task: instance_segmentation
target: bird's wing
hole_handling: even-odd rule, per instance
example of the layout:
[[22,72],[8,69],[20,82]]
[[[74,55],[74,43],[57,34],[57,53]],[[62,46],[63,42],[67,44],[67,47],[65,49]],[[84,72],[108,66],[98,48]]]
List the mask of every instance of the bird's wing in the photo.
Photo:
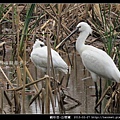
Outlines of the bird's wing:
[[84,66],[90,71],[95,73],[100,76],[110,78],[112,78],[112,71],[113,73],[112,69],[116,67],[113,61],[108,54],[103,51],[99,49],[94,48],[92,49],[87,49],[82,52],[81,56]]
[[68,69],[68,65],[66,63],[62,58],[55,50],[51,49],[52,57],[53,63],[55,68],[56,67]]
[[[42,67],[47,67],[47,47],[45,46],[46,47],[38,48],[34,49],[31,53],[31,59],[33,62],[35,64]],[[66,63],[65,62],[57,52],[51,48],[52,59],[53,61],[53,66],[57,68],[66,68],[67,70],[68,67]]]
[[41,67],[45,67],[46,69],[47,63],[47,51],[46,47],[41,47],[43,48],[38,48],[34,49],[31,53],[31,57],[30,57],[34,64],[38,67],[38,66]]

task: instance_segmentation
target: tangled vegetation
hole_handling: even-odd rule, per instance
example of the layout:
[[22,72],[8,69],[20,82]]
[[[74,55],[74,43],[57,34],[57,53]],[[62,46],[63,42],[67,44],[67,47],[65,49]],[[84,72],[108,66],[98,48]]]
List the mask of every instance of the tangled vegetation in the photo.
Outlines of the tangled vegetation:
[[[1,100],[3,95],[5,96],[7,100],[10,107],[15,106],[13,111],[11,107],[13,113],[21,113],[20,92],[22,95],[22,113],[25,113],[24,103],[25,99],[25,92],[27,87],[33,85],[35,90],[34,97],[30,100],[30,105],[35,101],[37,97],[40,97],[42,103],[41,105],[42,113],[50,113],[50,100],[52,104],[53,112],[55,114],[55,103],[54,99],[57,98],[59,106],[60,113],[65,113],[65,109],[63,103],[63,98],[64,100],[63,94],[68,97],[75,101],[79,105],[81,103],[68,95],[64,93],[62,88],[59,84],[59,80],[56,80],[54,76],[51,78],[51,74],[45,77],[35,80],[35,77],[32,76],[28,68],[30,60],[29,61],[29,56],[32,49],[32,46],[36,38],[38,38],[48,44],[48,46],[50,42],[51,48],[55,49],[56,45],[60,43],[76,26],[80,21],[84,21],[89,23],[93,30],[92,40],[87,42],[87,44],[91,44],[99,48],[104,50],[112,57],[120,71],[120,50],[119,52],[120,46],[119,42],[120,36],[120,4],[91,4],[77,3],[73,4],[67,3],[66,4],[62,3],[58,4],[59,3],[49,3],[43,4],[39,3],[33,4],[12,4],[9,3],[5,4],[0,4],[0,41],[5,43],[6,48],[3,49],[3,55],[2,60],[4,61],[5,54],[5,50],[12,50],[9,60],[13,61],[12,68],[12,73],[11,78],[8,78],[1,66],[0,69],[6,80],[7,86],[7,89],[4,83],[5,88],[1,90]],[[106,90],[101,97],[96,106],[96,108],[99,106],[105,96],[109,94],[109,98],[108,98],[104,108],[104,113],[120,113],[120,103],[119,99],[120,95],[119,90],[119,86],[114,85],[108,81],[104,90]],[[70,60],[69,55],[74,50],[75,36],[73,36],[62,48],[55,50],[58,52],[62,55],[66,55],[68,59],[67,58],[67,62],[70,66],[74,66]],[[44,81],[46,86],[39,89],[36,83],[40,82]],[[9,97],[8,92],[12,92],[13,97],[11,100]],[[4,108],[1,107],[1,113],[5,113]],[[51,79],[54,85],[53,89],[50,83]],[[67,79],[69,83],[69,76],[68,74]],[[16,60],[19,64],[15,64]],[[14,104],[12,101],[14,99]],[[100,43],[100,45],[96,43]],[[61,94],[62,90],[62,95]]]

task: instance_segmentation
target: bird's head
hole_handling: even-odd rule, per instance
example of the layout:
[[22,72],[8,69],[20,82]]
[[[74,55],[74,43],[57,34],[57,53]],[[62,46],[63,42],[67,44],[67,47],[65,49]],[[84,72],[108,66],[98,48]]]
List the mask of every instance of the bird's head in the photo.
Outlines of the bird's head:
[[76,27],[76,28],[79,32],[88,31],[90,35],[91,33],[92,35],[92,30],[89,24],[85,22],[80,22]]
[[67,40],[74,34],[77,32],[81,32],[80,33],[85,31],[86,32],[89,34],[92,34],[92,30],[89,24],[85,22],[81,22],[75,27],[77,28],[70,33],[72,34],[70,34],[61,42],[56,46],[56,49],[59,47]]
[[38,39],[37,38],[33,46],[33,49],[41,47],[44,47],[45,45],[43,42]]

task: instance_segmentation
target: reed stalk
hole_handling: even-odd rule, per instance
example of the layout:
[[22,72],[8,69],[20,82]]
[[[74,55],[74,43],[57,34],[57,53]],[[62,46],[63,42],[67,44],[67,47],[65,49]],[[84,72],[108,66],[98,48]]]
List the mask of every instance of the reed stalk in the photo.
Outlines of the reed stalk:
[[0,108],[0,112],[2,115],[3,109],[3,100],[4,102],[3,97],[4,99],[3,93],[3,89],[1,89],[0,92],[1,96],[0,97],[1,97],[0,102],[1,100],[0,104],[1,102]]
[[44,112],[45,100],[45,90],[46,89],[42,88],[42,114],[44,114],[45,110]]
[[23,113],[27,113],[25,111],[25,91],[26,77],[26,68],[25,70],[26,64],[26,40],[24,43],[24,48],[23,61],[23,84],[22,97],[22,109]]

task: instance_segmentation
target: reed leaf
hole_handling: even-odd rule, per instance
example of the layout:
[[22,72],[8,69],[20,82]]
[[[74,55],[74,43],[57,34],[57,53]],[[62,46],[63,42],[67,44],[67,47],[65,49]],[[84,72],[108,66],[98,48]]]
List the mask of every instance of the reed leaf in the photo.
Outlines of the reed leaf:
[[28,30],[28,29],[31,18],[33,12],[35,7],[35,4],[31,4],[28,10],[27,11],[26,18],[24,24],[23,30],[22,31],[22,35],[20,41],[20,53],[22,53],[23,46],[23,42],[25,38],[26,34],[27,36]]

